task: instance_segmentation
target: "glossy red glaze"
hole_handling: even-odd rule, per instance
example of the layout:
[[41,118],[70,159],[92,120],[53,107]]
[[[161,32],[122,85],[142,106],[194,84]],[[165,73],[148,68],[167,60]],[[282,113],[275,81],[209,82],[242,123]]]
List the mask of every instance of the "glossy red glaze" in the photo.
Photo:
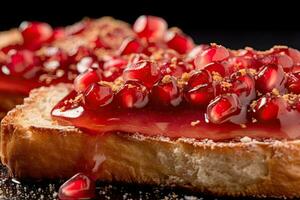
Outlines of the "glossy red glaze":
[[[96,111],[90,110],[85,110],[83,106],[79,105],[75,107],[65,110],[60,109],[63,107],[69,107],[62,100],[52,111],[53,118],[68,124],[68,123],[83,129],[91,134],[120,132],[129,133],[140,133],[149,136],[164,136],[173,139],[183,137],[199,139],[211,139],[217,141],[228,140],[241,137],[248,136],[258,139],[271,138],[276,139],[294,139],[300,137],[299,131],[300,125],[298,121],[300,115],[298,111],[292,111],[278,119],[281,123],[265,123],[246,121],[245,113],[243,109],[236,105],[239,100],[235,94],[234,100],[230,99],[221,104],[221,111],[224,103],[224,113],[219,115],[215,119],[219,122],[226,120],[230,120],[221,124],[210,123],[207,118],[206,110],[199,107],[193,107],[182,104],[176,107],[169,107],[169,109],[162,109],[156,105],[149,103],[144,107],[140,109],[125,109],[113,103],[109,106],[103,107]],[[217,98],[212,105],[213,111],[220,111],[214,106],[221,101]],[[240,124],[229,122],[230,121],[236,121],[245,122],[245,128],[241,128]],[[77,92],[72,92],[66,99],[74,98]]]

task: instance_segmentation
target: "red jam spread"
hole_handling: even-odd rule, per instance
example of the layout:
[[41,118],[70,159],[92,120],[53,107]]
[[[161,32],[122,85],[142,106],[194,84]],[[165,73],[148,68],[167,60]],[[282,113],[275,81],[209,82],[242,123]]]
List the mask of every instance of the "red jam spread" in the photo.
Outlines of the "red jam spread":
[[115,50],[117,50],[124,39],[135,35],[128,25],[122,22],[109,18],[102,18],[98,20],[85,20],[71,26],[63,28],[53,28],[48,24],[40,22],[22,22],[15,35],[9,32],[0,34],[7,34],[5,38],[7,46],[0,46],[0,93],[10,93],[27,95],[31,89],[41,86],[45,86],[60,83],[72,83],[77,75],[83,72],[88,68],[105,64],[106,61],[115,56]]
[[[195,45],[192,39],[178,29],[167,29],[167,24],[163,19],[151,16],[143,16],[138,18],[133,27],[136,36],[124,40],[117,51],[117,55],[104,64],[97,67],[91,67],[77,77],[74,82],[74,90],[53,108],[51,117],[63,124],[73,125],[91,134],[99,133],[103,134],[112,132],[137,133],[149,136],[165,136],[173,139],[180,138],[209,139],[220,141],[249,137],[261,140],[266,139],[291,139],[300,138],[300,51],[283,46],[276,46],[266,51],[257,51],[251,48],[247,48],[239,50],[231,50],[217,44],[205,45]],[[107,74],[113,74],[107,79]]]

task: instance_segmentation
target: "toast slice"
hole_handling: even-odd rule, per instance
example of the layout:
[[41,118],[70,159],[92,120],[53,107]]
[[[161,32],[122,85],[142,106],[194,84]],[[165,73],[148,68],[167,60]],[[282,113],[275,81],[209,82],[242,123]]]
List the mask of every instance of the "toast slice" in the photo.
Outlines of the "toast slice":
[[23,105],[18,106],[3,119],[1,126],[1,160],[9,169],[11,175],[18,178],[51,179],[70,177],[78,172],[91,173],[97,179],[112,181],[119,181],[152,184],[174,185],[182,187],[186,187],[199,191],[204,191],[219,195],[243,196],[248,195],[255,196],[300,197],[300,144],[299,140],[291,141],[271,141],[259,142],[245,137],[239,142],[215,142],[207,140],[199,141],[184,138],[173,140],[163,137],[147,137],[140,134],[112,133],[105,135],[85,133],[75,127],[59,125],[51,120],[50,109],[71,90],[71,85],[60,84],[60,85],[35,89],[25,101]]

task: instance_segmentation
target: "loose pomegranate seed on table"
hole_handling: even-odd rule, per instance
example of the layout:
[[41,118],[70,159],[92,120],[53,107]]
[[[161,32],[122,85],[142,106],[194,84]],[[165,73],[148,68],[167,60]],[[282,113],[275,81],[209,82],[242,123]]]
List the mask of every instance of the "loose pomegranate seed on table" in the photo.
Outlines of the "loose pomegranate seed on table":
[[84,174],[80,173],[78,173],[71,178],[62,185],[59,189],[58,196],[60,200],[68,200],[87,199],[91,199],[95,197],[96,196],[95,191],[96,193],[96,186],[93,180],[88,176]]

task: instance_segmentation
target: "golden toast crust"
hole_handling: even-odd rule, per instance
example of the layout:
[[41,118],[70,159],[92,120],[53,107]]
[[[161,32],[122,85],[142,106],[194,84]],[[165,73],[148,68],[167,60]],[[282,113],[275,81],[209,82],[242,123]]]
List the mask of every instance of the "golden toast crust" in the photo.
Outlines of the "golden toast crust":
[[90,173],[97,179],[153,184],[177,185],[183,187],[188,187],[194,190],[205,191],[218,195],[244,196],[248,195],[255,196],[300,197],[300,141],[270,141],[260,142],[253,140],[249,140],[238,142],[230,142],[196,141],[192,139],[184,139],[172,140],[162,137],[147,137],[140,134],[132,134],[118,133],[106,135],[84,133],[73,126],[62,126],[51,120],[50,113],[51,108],[72,89],[70,85],[61,84],[47,88],[42,88],[32,91],[30,97],[25,100],[24,104],[15,108],[3,120],[1,126],[1,161],[9,168],[11,175],[20,178],[51,179],[69,177],[78,172]]

